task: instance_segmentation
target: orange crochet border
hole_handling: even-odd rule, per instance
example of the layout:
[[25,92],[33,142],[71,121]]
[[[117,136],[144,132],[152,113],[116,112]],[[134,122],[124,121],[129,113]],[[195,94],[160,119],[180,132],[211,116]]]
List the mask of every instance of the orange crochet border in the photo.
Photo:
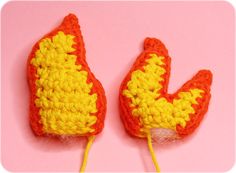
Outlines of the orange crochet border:
[[35,84],[37,79],[36,75],[37,69],[30,63],[31,59],[35,57],[35,53],[39,48],[39,44],[42,39],[47,38],[51,38],[57,34],[57,32],[62,31],[66,34],[70,34],[75,36],[75,40],[76,44],[72,46],[77,50],[72,53],[77,56],[77,64],[82,65],[82,70],[88,71],[88,76],[87,83],[93,82],[93,86],[90,94],[96,93],[98,95],[97,100],[96,107],[97,105],[98,112],[94,114],[97,118],[97,122],[91,127],[96,130],[92,133],[88,133],[82,136],[88,136],[95,135],[102,131],[104,126],[104,122],[106,110],[106,99],[104,90],[101,84],[95,77],[91,71],[86,61],[84,44],[77,17],[72,14],[68,14],[70,15],[66,16],[60,26],[55,29],[51,32],[47,34],[36,43],[33,48],[28,58],[27,65],[27,76],[31,94],[30,97],[30,111],[29,115],[30,123],[31,127],[36,135],[40,136],[43,135],[47,135],[43,131],[42,123],[41,125],[40,121],[39,108],[36,107],[35,102],[36,97],[37,99],[36,93],[37,89]]
[[178,90],[173,94],[168,94],[167,92],[170,74],[170,67],[171,59],[168,54],[168,51],[164,45],[160,40],[153,38],[146,38],[144,44],[144,50],[138,57],[132,67],[123,81],[120,88],[119,98],[120,104],[121,118],[128,133],[134,136],[142,137],[146,137],[145,133],[140,132],[142,125],[137,117],[132,116],[132,112],[133,108],[129,106],[132,100],[122,95],[123,90],[127,89],[127,84],[131,79],[131,75],[133,71],[140,70],[144,71],[143,66],[147,65],[146,64],[146,59],[150,58],[148,54],[154,53],[160,56],[164,56],[164,65],[162,66],[167,72],[161,77],[164,79],[161,83],[163,87],[160,91],[161,95],[159,96],[166,98],[169,102],[173,102],[173,99],[176,98],[179,92],[187,91],[191,88],[196,87],[205,91],[202,98],[198,98],[197,101],[200,103],[197,105],[192,105],[195,110],[195,114],[191,114],[189,120],[184,128],[179,125],[176,126],[176,131],[180,137],[184,137],[192,133],[199,125],[205,113],[207,112],[210,98],[211,98],[210,91],[210,86],[212,82],[212,73],[208,70],[200,70],[192,79],[188,81]]

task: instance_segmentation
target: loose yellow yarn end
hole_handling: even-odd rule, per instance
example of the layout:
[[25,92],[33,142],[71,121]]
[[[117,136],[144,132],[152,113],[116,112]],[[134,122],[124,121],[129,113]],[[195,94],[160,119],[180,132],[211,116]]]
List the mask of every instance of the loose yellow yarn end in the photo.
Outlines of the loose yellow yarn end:
[[87,145],[85,149],[84,154],[83,161],[80,169],[80,173],[83,173],[85,170],[87,164],[88,154],[92,144],[95,138],[95,136],[90,136],[88,139]]
[[152,159],[154,165],[156,170],[156,172],[160,172],[160,168],[156,159],[154,149],[153,151],[152,142],[150,131],[149,133],[148,131],[147,136],[148,146]]

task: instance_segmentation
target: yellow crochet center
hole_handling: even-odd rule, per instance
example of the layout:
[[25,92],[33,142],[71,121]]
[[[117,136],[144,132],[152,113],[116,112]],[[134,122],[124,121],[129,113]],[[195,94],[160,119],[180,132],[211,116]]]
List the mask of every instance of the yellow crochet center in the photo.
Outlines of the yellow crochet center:
[[97,117],[93,114],[97,112],[96,102],[97,100],[97,94],[91,94],[92,83],[87,83],[88,72],[81,69],[81,65],[76,65],[77,56],[70,54],[76,50],[72,46],[75,44],[73,35],[65,35],[63,32],[59,31],[52,39],[48,38],[43,39],[39,44],[39,49],[36,51],[35,56],[30,62],[36,67],[37,71],[36,78],[37,76],[36,84],[37,90],[36,94],[37,98],[34,102],[39,109],[39,113],[41,117],[41,122],[43,125],[43,131],[49,134],[66,135],[81,135],[95,131],[92,127],[97,122]]
[[174,99],[172,104],[165,97],[160,97],[160,89],[162,89],[162,85],[160,82],[164,80],[162,76],[167,71],[163,68],[164,62],[163,63],[164,57],[154,54],[150,54],[150,58],[146,60],[147,64],[143,67],[145,71],[137,70],[131,73],[131,80],[127,84],[127,89],[123,91],[123,95],[131,99],[130,107],[133,107],[132,115],[139,118],[142,125],[141,131],[146,131],[152,128],[166,128],[176,130],[176,125],[179,124],[183,127],[187,126],[186,125],[186,121],[190,120],[189,114],[195,114],[195,111],[191,104],[198,104],[196,99],[202,97],[201,94],[205,91],[195,88],[196,89],[191,89],[187,92],[181,92],[178,94],[178,98]]

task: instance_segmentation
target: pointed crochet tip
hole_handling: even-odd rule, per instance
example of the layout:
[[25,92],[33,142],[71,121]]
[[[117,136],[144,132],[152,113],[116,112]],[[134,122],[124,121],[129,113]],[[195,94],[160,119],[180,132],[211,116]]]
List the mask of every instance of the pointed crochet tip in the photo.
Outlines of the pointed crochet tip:
[[78,19],[75,14],[71,13],[68,14],[68,15],[64,17],[62,24],[67,24],[74,25],[78,24]]
[[211,71],[209,70],[200,70],[195,76],[193,79],[195,79],[195,80],[205,84],[205,85],[210,86],[212,84],[212,80],[213,76]]
[[73,14],[71,13],[66,16],[64,18],[59,28],[59,30],[61,30],[67,34],[70,34],[74,35],[79,34],[79,35],[81,34],[79,28],[80,30],[79,21],[78,23],[78,18]]
[[151,51],[155,51],[160,55],[168,56],[166,55],[168,55],[168,51],[165,46],[160,40],[155,38],[151,38],[147,37],[144,42],[144,50]]

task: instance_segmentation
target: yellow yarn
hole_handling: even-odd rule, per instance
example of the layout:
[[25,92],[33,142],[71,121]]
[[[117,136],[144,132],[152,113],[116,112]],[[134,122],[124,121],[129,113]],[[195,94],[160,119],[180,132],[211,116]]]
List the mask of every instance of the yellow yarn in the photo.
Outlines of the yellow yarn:
[[82,135],[95,130],[91,127],[97,122],[97,117],[93,115],[97,110],[96,104],[97,98],[97,94],[90,94],[93,83],[87,83],[88,72],[82,70],[82,66],[76,64],[77,56],[70,54],[76,50],[72,46],[75,44],[73,35],[66,35],[60,31],[51,39],[49,38],[42,39],[39,44],[39,48],[36,52],[34,58],[30,61],[37,69],[37,76],[36,84],[37,90],[36,94],[37,98],[35,101],[36,106],[39,108],[39,112],[43,126],[43,131],[50,134],[67,135]]
[[189,119],[189,115],[195,113],[195,111],[191,104],[197,104],[196,99],[202,97],[201,95],[204,91],[200,89],[191,89],[187,92],[180,92],[178,95],[179,98],[174,99],[173,103],[169,102],[166,98],[160,96],[160,92],[159,92],[162,87],[161,81],[163,81],[162,75],[167,71],[163,67],[164,63],[163,61],[164,57],[154,54],[150,54],[150,58],[146,60],[147,64],[143,67],[145,71],[137,70],[131,73],[131,80],[127,84],[127,89],[123,91],[123,95],[132,100],[130,106],[134,108],[132,112],[133,116],[139,117],[140,121],[142,125],[141,131],[147,132],[152,128],[167,128],[171,129],[176,130],[176,125],[179,124],[183,127],[185,127],[186,123]]
[[148,131],[147,136],[148,146],[152,159],[154,165],[157,172],[160,172],[160,168],[156,159],[154,149],[153,151],[152,142],[150,131],[149,133]]
[[91,136],[88,138],[88,142],[86,148],[84,152],[84,156],[83,161],[81,166],[80,171],[82,173],[85,171],[86,166],[88,157],[88,153],[95,138],[95,136]]

